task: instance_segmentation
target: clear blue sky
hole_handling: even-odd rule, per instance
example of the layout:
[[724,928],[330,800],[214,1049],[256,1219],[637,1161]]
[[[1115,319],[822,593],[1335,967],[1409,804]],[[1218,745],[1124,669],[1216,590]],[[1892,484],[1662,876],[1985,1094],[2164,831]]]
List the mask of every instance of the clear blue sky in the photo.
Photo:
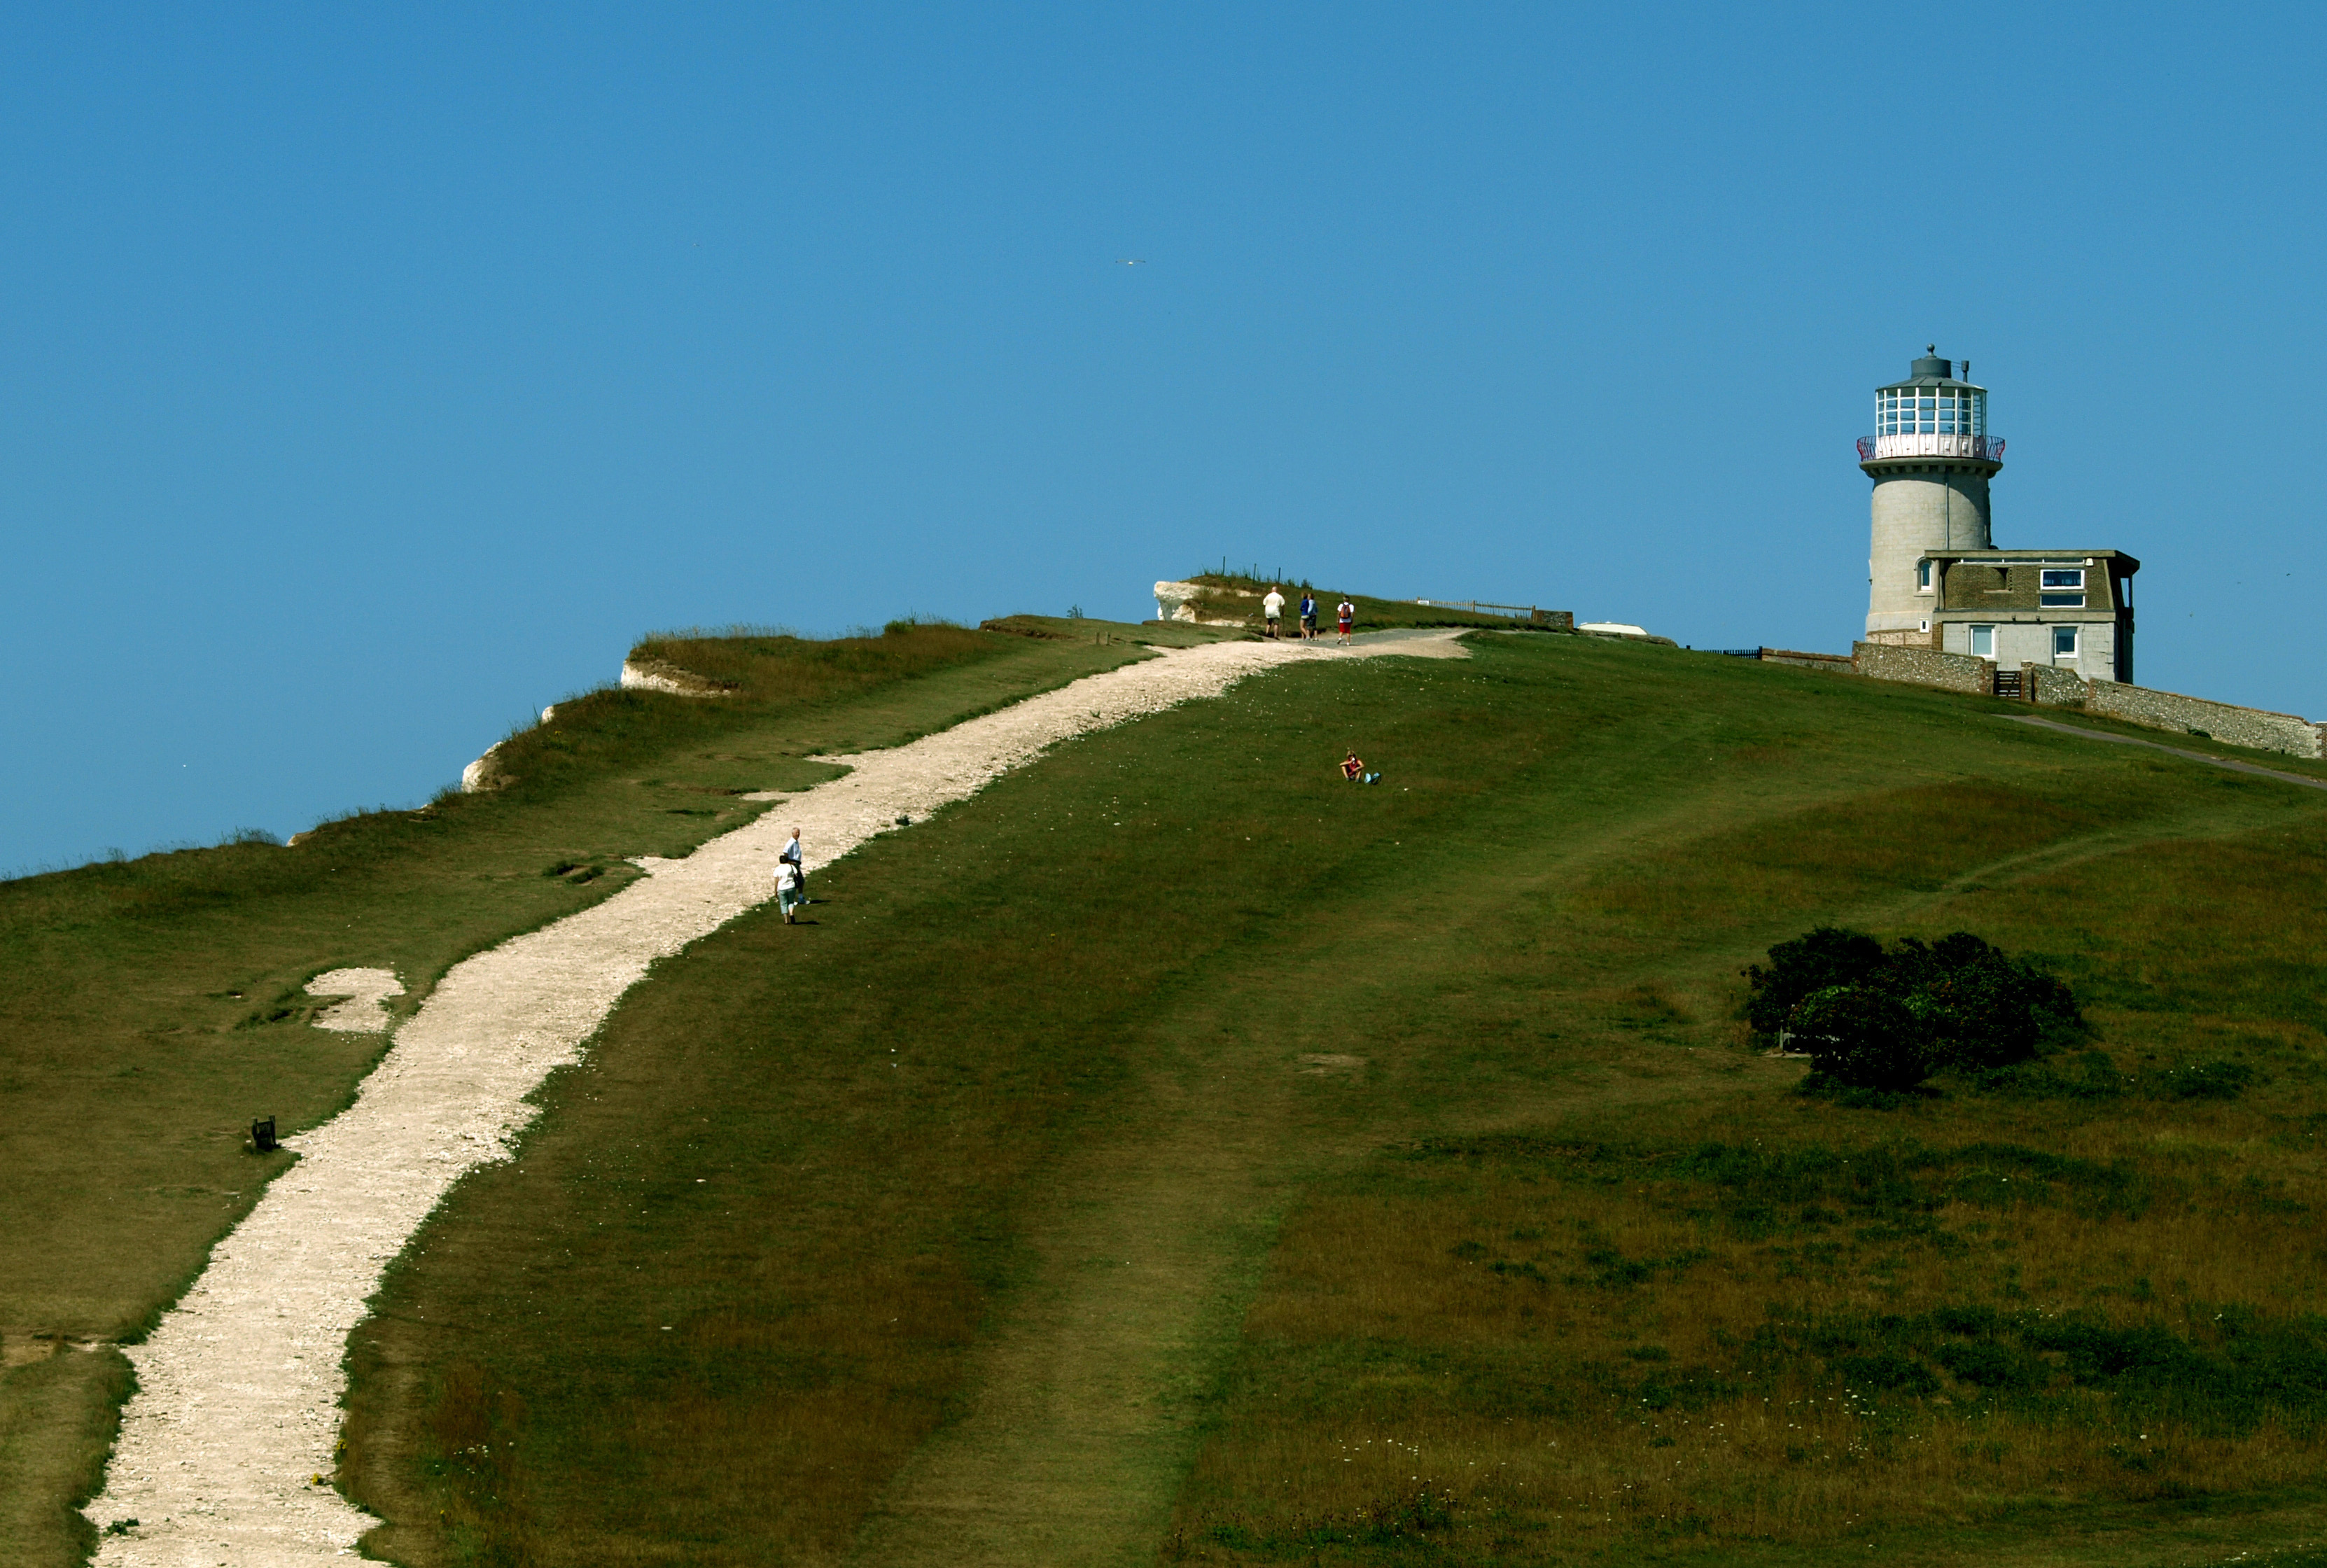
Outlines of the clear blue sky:
[[1864,621],[1867,482],[1854,463],[1875,387],[1932,341],[1987,384],[2010,459],[1994,490],[1998,544],[2112,546],[2138,555],[2143,682],[2327,718],[2317,486],[2327,15],[2320,7],[783,6],[18,6],[0,62],[0,512],[9,639],[0,872],[420,800],[541,704],[609,679],[640,631],[742,620],[826,633],[907,612],[1153,614],[1146,584],[1226,557],[1375,592],[1538,601],[1710,645],[1845,649]]

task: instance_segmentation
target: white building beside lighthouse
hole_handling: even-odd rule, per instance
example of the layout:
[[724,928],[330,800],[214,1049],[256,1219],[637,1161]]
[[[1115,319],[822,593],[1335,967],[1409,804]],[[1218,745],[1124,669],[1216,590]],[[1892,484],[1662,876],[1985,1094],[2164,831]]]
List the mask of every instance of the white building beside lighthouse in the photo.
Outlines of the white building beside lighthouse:
[[2032,663],[2071,669],[2085,677],[2132,682],[2131,580],[2140,563],[2117,551],[2090,548],[1997,550],[1991,536],[1990,482],[2003,466],[2005,442],[1989,431],[1987,389],[1968,381],[1969,365],[1935,357],[1935,345],[1911,365],[1909,377],[1877,389],[1875,434],[1857,441],[1861,469],[1874,481],[1865,640],[1974,655],[2014,672]]

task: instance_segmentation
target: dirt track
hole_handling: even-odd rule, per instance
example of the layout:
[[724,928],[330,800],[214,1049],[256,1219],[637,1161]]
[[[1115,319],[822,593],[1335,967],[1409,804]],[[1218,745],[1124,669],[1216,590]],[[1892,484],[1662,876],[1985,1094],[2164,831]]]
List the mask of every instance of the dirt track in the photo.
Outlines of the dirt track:
[[771,863],[792,826],[801,827],[811,868],[843,855],[874,835],[963,798],[1061,740],[1222,692],[1241,677],[1290,662],[1380,656],[1463,657],[1450,631],[1334,648],[1330,642],[1225,643],[1182,650],[1086,679],[899,748],[841,758],[853,770],[678,861],[647,863],[652,874],[599,905],[464,961],[446,973],[341,1116],[285,1143],[302,1156],[213,1253],[210,1265],[144,1345],[126,1348],[139,1377],[100,1497],[85,1510],[99,1527],[136,1518],[128,1533],[103,1536],[98,1564],[285,1568],[337,1558],[376,1522],[310,1478],[328,1477],[340,1423],[343,1349],[386,1266],[462,1173],[504,1153],[535,1110],[525,1099],[553,1067],[571,1061],[624,992],[665,958],[771,896]]

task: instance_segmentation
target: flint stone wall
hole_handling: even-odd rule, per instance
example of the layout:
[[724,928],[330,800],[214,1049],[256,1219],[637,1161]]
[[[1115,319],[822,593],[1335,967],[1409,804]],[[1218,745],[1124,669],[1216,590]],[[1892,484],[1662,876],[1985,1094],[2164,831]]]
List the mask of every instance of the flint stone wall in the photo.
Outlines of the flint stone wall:
[[1993,695],[1993,667],[1987,660],[1974,656],[1951,654],[1927,649],[1861,641],[1855,642],[1851,666],[1855,674],[1870,678],[1929,686],[1974,695]]
[[2079,707],[2087,706],[2089,691],[2089,683],[2072,668],[2032,663],[2023,666],[2023,680],[2028,683],[2028,699],[2041,705]]
[[2301,717],[2206,700],[2098,678],[2087,684],[2086,711],[2157,729],[2187,733],[2197,733],[2228,743],[2313,759],[2322,756],[2322,727]]
[[1763,647],[1758,649],[1759,661],[1790,665],[1836,673],[1853,673],[1854,658],[1848,656],[1774,649]]

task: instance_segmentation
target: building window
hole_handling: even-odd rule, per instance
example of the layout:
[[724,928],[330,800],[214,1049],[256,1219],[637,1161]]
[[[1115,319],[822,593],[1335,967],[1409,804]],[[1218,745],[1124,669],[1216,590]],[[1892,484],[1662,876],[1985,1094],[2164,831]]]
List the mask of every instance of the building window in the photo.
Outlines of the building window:
[[2066,660],[2073,661],[2079,657],[2079,628],[2072,626],[2057,626],[2052,629],[2052,654],[2055,661]]
[[1932,563],[1927,559],[1918,562],[1917,570],[1917,583],[1919,592],[1928,593],[1932,591]]
[[2040,575],[2040,608],[2085,608],[2085,574],[2082,568],[2043,568]]
[[1973,656],[1992,658],[1994,655],[1995,627],[1986,625],[1974,625],[1969,627],[1970,650]]

